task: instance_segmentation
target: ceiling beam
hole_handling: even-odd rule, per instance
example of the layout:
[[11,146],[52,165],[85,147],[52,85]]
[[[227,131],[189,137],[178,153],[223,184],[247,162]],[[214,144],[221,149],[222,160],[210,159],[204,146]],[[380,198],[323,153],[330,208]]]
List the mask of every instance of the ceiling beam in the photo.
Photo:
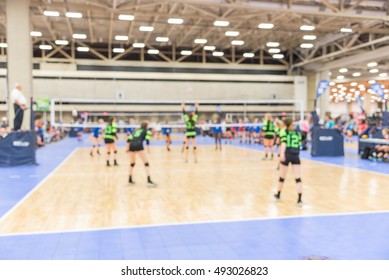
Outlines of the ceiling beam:
[[302,67],[303,66],[317,62],[319,62],[323,60],[339,56],[349,52],[357,50],[362,48],[369,47],[376,44],[381,43],[388,41],[389,41],[389,36],[386,36],[375,40],[352,47],[348,48],[343,48],[342,50],[333,52],[326,55],[325,55],[308,60],[303,61],[294,65],[292,65],[292,68]]
[[350,11],[342,11],[338,13],[320,11],[317,7],[313,7],[309,9],[301,9],[296,8],[292,9],[288,9],[286,4],[278,4],[255,2],[247,2],[243,5],[238,3],[232,3],[212,2],[211,4],[206,0],[173,0],[180,3],[186,3],[196,7],[208,6],[210,5],[222,8],[228,9],[233,8],[233,9],[253,12],[265,12],[284,13],[288,13],[306,15],[329,18],[328,17],[344,18],[355,19],[367,20],[371,19],[376,20],[389,21],[389,16],[383,14],[378,16],[372,15],[367,15],[355,13],[351,13]]

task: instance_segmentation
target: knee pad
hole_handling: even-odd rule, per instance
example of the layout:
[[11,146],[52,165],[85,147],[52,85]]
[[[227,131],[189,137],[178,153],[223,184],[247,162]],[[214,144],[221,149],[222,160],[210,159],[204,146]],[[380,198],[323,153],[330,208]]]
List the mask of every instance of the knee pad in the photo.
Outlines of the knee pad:
[[296,183],[301,183],[302,182],[301,178],[297,178],[295,179]]
[[95,148],[97,146],[93,145],[92,144],[92,148]]
[[195,146],[194,145],[193,150],[196,150],[198,148]]
[[114,154],[117,154],[117,150],[116,151],[115,149]]
[[135,166],[135,163],[131,163],[130,166],[133,167]]
[[112,153],[108,152],[106,153],[109,155]]
[[280,177],[279,178],[279,182],[284,182],[286,180],[284,178]]
[[149,163],[147,163],[149,162],[145,163],[145,167],[149,167]]
[[186,149],[188,150],[189,148],[187,145]]

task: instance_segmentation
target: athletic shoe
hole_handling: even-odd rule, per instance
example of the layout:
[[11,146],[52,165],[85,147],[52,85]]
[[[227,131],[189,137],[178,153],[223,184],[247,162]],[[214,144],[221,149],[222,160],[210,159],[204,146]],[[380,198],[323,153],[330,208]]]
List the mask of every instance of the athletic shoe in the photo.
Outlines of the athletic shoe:
[[297,205],[298,207],[302,207],[303,206],[303,202],[301,200],[297,202]]
[[266,156],[261,159],[263,160],[267,160],[267,156]]
[[135,185],[135,182],[131,181],[128,182],[128,183],[130,186]]
[[117,162],[116,163],[115,161],[114,166],[119,166]]
[[147,184],[148,187],[157,187],[157,184],[151,181],[148,181]]
[[275,199],[280,200],[280,195],[278,194],[274,194]]

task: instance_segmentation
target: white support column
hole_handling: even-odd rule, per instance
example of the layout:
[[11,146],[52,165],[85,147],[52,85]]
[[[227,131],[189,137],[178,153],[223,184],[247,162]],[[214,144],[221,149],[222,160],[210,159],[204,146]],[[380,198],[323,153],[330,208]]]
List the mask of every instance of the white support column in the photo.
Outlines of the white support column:
[[[326,91],[326,92],[322,94],[317,103],[317,111],[320,118],[320,119],[324,119],[325,113],[329,111],[329,107],[330,103],[329,98],[329,90]],[[317,86],[321,80],[327,80],[329,81],[330,79],[328,71],[324,71],[316,73],[316,85],[315,91],[317,87]]]
[[[7,41],[8,45],[7,52],[7,69],[8,91],[8,113],[11,127],[13,127],[14,110],[13,105],[10,99],[10,95],[11,91],[14,87],[15,83],[21,84],[23,93],[28,101],[28,108],[30,104],[30,99],[33,95],[32,90],[32,40],[30,34],[30,0],[7,0],[6,9],[7,25]],[[22,127],[24,129],[30,128],[30,109],[24,112],[24,119]]]
[[305,76],[295,76],[294,79],[294,99],[299,100],[301,100],[302,104],[296,104],[295,109],[297,111],[298,111],[302,108],[303,111],[307,111],[308,93],[308,86],[307,77]]

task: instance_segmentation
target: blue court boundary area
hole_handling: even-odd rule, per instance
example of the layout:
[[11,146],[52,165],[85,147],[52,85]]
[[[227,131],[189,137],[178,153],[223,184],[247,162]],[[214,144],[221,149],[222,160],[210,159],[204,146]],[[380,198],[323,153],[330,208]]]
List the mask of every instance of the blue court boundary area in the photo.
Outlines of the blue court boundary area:
[[75,150],[76,146],[74,140],[66,138],[61,141],[51,144],[37,150],[36,155],[38,165],[26,166],[4,167],[0,167],[0,218],[7,212],[32,190],[56,168]]
[[102,259],[107,260],[133,259],[142,260],[190,260],[197,259],[206,260],[217,259],[240,260],[299,260],[311,257],[335,260],[389,260],[389,212],[377,213],[272,219],[246,221],[158,226],[78,232],[6,236],[0,237],[0,259],[17,260],[75,259],[86,260]]

